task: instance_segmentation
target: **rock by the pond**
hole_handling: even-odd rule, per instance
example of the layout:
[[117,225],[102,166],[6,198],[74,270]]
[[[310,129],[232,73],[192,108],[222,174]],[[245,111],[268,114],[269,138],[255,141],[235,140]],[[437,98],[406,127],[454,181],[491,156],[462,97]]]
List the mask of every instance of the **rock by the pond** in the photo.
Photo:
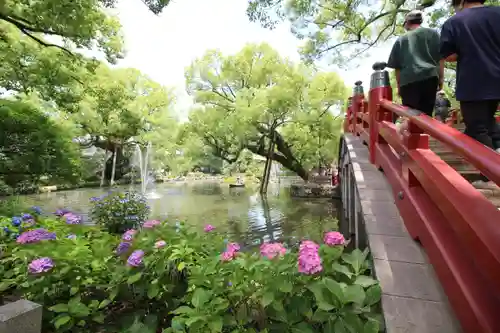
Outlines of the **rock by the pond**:
[[313,198],[332,198],[337,196],[337,192],[338,186],[333,186],[330,184],[305,183],[304,183],[302,184],[292,184],[290,188],[290,193],[292,197]]
[[27,300],[18,300],[18,301],[6,304],[7,305],[0,306],[0,333],[13,333],[17,332],[22,333],[41,333],[42,317],[42,306]]

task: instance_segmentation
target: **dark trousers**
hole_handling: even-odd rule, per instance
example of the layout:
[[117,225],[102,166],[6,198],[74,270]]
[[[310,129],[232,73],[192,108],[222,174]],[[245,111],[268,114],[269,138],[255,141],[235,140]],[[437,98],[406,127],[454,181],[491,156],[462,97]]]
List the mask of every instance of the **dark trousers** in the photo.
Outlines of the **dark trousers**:
[[500,128],[495,119],[495,115],[500,101],[496,100],[487,100],[483,101],[460,101],[460,107],[462,115],[466,128],[464,133],[480,142],[486,146],[495,149],[500,148]]
[[401,86],[399,91],[402,99],[402,104],[410,108],[418,110],[426,114],[431,117],[434,109],[439,82],[438,77],[432,77],[424,80],[411,83],[407,85]]
[[[492,149],[500,148],[500,126],[496,123],[495,114],[499,104],[499,100],[487,100],[483,101],[461,101],[460,106],[462,117],[466,127],[464,133],[469,136],[475,139],[486,146]],[[483,176],[482,177],[484,181],[488,181],[487,177]]]

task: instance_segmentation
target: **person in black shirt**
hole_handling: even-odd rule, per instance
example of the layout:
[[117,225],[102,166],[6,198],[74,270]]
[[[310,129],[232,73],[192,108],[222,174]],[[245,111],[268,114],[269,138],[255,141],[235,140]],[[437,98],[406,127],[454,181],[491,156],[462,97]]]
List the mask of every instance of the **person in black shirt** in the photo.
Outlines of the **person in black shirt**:
[[435,118],[440,121],[444,123],[446,120],[448,116],[449,109],[451,106],[451,104],[449,100],[446,96],[444,91],[440,90],[437,94],[435,105]]
[[[440,40],[440,51],[442,58],[448,61],[457,61],[457,73],[456,97],[460,104],[463,119],[466,126],[465,133],[487,146],[500,152],[500,130],[494,116],[500,102],[500,7],[490,6],[484,6],[485,0],[451,0],[457,13],[446,21],[443,25]],[[484,178],[485,185],[495,185]]]

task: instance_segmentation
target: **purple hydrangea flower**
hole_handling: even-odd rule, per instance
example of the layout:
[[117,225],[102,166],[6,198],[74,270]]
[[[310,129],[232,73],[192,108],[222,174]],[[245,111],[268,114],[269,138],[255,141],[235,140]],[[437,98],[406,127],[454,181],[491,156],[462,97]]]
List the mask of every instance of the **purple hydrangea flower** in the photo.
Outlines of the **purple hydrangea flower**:
[[73,213],[69,212],[71,213],[67,213],[62,216],[66,221],[67,224],[80,224],[82,221],[82,217]]
[[40,228],[39,229],[31,230],[23,232],[17,239],[17,243],[21,244],[34,243],[44,240],[52,240],[56,239],[56,234],[52,232],[47,231],[46,229]]
[[126,242],[121,242],[117,247],[115,251],[115,252],[117,255],[121,255],[127,252],[131,246],[131,244]]
[[34,219],[30,219],[23,221],[22,226],[25,228],[29,228],[35,225],[36,223]]
[[134,267],[138,267],[142,265],[143,261],[142,260],[144,255],[144,251],[140,250],[135,250],[129,257],[127,260],[127,264],[130,266]]
[[129,229],[131,230],[127,230],[122,236],[122,240],[129,242],[133,240],[134,236],[137,232],[137,230],[133,229]]
[[69,213],[71,212],[67,209],[58,209],[54,214],[59,217],[61,217],[68,213]]
[[54,264],[51,258],[47,257],[43,257],[43,258],[36,259],[31,262],[28,266],[28,269],[29,273],[34,274],[38,274],[50,271],[54,266]]
[[158,240],[160,241],[155,242],[155,248],[161,248],[165,247],[167,243],[163,240]]
[[27,220],[33,219],[33,216],[32,215],[27,213],[23,213],[22,216],[22,220],[26,221]]

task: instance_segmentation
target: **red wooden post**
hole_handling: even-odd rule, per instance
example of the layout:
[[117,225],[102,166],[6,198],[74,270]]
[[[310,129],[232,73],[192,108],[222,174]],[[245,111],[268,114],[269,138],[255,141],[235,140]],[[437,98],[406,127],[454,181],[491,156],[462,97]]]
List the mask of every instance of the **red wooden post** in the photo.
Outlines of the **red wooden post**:
[[384,139],[379,134],[378,122],[385,120],[386,121],[392,121],[392,114],[389,113],[380,108],[380,100],[385,99],[391,101],[392,99],[392,89],[390,85],[389,75],[385,68],[387,63],[378,62],[373,65],[374,74],[372,73],[371,78],[369,96],[370,135],[369,152],[370,162],[374,164],[376,163],[375,155],[377,143],[386,143]]
[[354,131],[355,135],[359,135],[358,129],[357,126],[359,124],[359,120],[358,118],[362,110],[362,103],[364,103],[364,92],[363,88],[362,83],[361,81],[355,81],[355,86],[353,90],[353,102],[352,100],[353,109],[352,107],[353,113],[353,120]]

